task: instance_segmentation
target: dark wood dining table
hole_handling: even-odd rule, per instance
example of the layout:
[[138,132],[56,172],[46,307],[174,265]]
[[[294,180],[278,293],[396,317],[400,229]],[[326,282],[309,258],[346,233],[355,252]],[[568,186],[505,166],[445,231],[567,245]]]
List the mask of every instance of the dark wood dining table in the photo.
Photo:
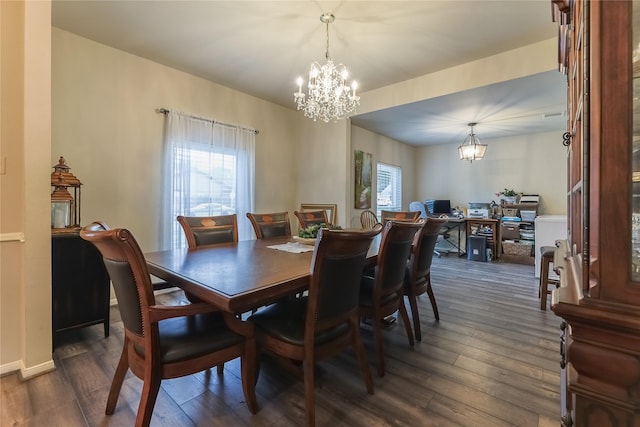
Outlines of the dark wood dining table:
[[[148,269],[152,275],[172,283],[193,295],[228,312],[235,313],[243,313],[258,307],[270,304],[284,297],[302,292],[308,288],[312,256],[312,251],[301,253],[293,253],[266,247],[291,242],[291,237],[261,240],[251,240],[214,245],[191,250],[185,248],[145,253]],[[374,240],[368,255],[368,265],[374,265],[379,243],[379,235]]]

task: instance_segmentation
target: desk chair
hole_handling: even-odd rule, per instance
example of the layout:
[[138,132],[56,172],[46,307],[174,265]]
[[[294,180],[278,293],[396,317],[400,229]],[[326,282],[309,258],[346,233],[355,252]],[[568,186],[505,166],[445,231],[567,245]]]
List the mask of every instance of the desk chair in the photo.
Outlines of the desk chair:
[[381,210],[381,216],[382,224],[385,225],[387,221],[394,220],[392,221],[409,222],[416,222],[420,217],[420,211],[391,211]]
[[297,218],[298,218],[300,227],[301,229],[306,228],[312,225],[323,224],[323,223],[328,225],[329,221],[326,210],[308,211],[303,211],[301,212],[296,210],[294,213]]
[[360,284],[360,317],[371,318],[374,331],[378,374],[381,378],[385,374],[383,348],[382,329],[383,319],[399,310],[408,337],[410,346],[414,346],[414,339],[404,301],[403,290],[406,268],[415,234],[422,228],[423,223],[388,221],[382,230],[382,235],[375,269],[364,273]]
[[420,218],[424,218],[428,217],[426,209],[425,204],[419,201],[411,201],[409,205],[409,211],[416,211],[420,213]]
[[360,279],[370,244],[380,230],[338,231],[322,229],[319,233],[311,264],[311,275],[307,297],[282,300],[257,312],[248,319],[255,325],[256,336],[261,348],[278,356],[280,361],[297,372],[298,368],[291,361],[302,361],[305,396],[307,426],[315,425],[314,369],[316,361],[333,356],[352,346],[358,360],[368,393],[373,395],[373,383],[360,336],[358,309]]
[[101,254],[115,291],[124,328],[124,344],[107,399],[105,415],[113,415],[121,388],[128,370],[143,381],[143,386],[135,426],[149,426],[162,379],[176,378],[192,374],[240,357],[241,361],[241,374],[245,401],[250,411],[255,414],[258,409],[255,394],[255,376],[256,346],[252,325],[242,322],[230,313],[222,313],[209,304],[202,303],[174,306],[164,306],[156,304],[149,274],[144,256],[133,235],[126,229],[107,230],[99,221],[81,229],[80,236],[95,245]]
[[280,236],[291,236],[291,230],[288,212],[269,213],[261,214],[247,212],[246,216],[250,221],[253,227],[257,239],[267,239]]

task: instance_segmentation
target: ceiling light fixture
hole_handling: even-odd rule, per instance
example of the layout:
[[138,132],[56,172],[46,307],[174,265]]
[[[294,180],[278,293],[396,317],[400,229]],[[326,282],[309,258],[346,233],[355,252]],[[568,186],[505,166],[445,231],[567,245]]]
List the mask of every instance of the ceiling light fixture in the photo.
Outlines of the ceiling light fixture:
[[474,127],[478,123],[468,123],[468,126],[470,126],[470,132],[463,142],[458,148],[460,159],[469,161],[470,163],[474,160],[479,160],[483,158],[487,148],[487,144],[481,144],[480,141],[474,132]]
[[326,62],[323,66],[316,62],[312,63],[309,71],[308,92],[308,98],[302,91],[303,77],[297,78],[298,90],[293,96],[299,110],[304,110],[304,115],[315,120],[319,119],[325,122],[331,121],[335,122],[346,117],[355,111],[360,99],[356,94],[357,82],[353,81],[351,88],[345,84],[349,73],[343,64],[335,65],[329,55],[329,24],[334,22],[335,16],[331,13],[325,13],[319,17],[326,26]]

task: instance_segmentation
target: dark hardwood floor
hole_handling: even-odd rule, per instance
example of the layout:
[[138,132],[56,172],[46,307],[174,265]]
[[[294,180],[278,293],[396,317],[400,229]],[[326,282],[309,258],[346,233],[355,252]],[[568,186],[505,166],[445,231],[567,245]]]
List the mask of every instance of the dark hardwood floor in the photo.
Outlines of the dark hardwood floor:
[[[387,327],[384,335],[387,373],[383,378],[375,377],[372,329],[363,324],[363,338],[374,375],[375,395],[367,395],[352,351],[319,363],[316,392],[317,426],[558,426],[560,409],[558,340],[560,320],[551,311],[540,311],[537,284],[532,266],[496,262],[486,263],[469,261],[451,254],[434,260],[432,281],[442,320],[436,324],[428,298],[422,296],[419,300],[423,339],[411,350],[399,321]],[[54,352],[55,371],[21,382],[16,373],[0,378],[1,397],[0,422],[1,426],[133,426],[142,382],[129,373],[124,385],[114,415],[105,417],[104,412],[109,386],[121,350],[123,331],[117,307],[112,307],[111,337],[104,339],[101,325],[67,332]],[[257,386],[257,396],[261,411],[252,417],[244,403],[237,360],[226,364],[224,374],[218,377],[215,369],[183,378],[163,381],[151,423],[156,426],[299,426],[304,424],[304,385],[267,358],[263,363]],[[166,302],[183,297],[182,291],[159,295],[158,301]]]

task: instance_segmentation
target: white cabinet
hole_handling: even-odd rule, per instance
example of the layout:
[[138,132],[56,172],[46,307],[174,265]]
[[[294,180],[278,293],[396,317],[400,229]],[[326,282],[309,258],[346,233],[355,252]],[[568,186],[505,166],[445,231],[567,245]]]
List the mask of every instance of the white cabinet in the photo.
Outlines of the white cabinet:
[[567,215],[542,215],[535,218],[535,277],[538,278],[540,274],[540,247],[545,246],[554,246],[556,240],[567,240]]

